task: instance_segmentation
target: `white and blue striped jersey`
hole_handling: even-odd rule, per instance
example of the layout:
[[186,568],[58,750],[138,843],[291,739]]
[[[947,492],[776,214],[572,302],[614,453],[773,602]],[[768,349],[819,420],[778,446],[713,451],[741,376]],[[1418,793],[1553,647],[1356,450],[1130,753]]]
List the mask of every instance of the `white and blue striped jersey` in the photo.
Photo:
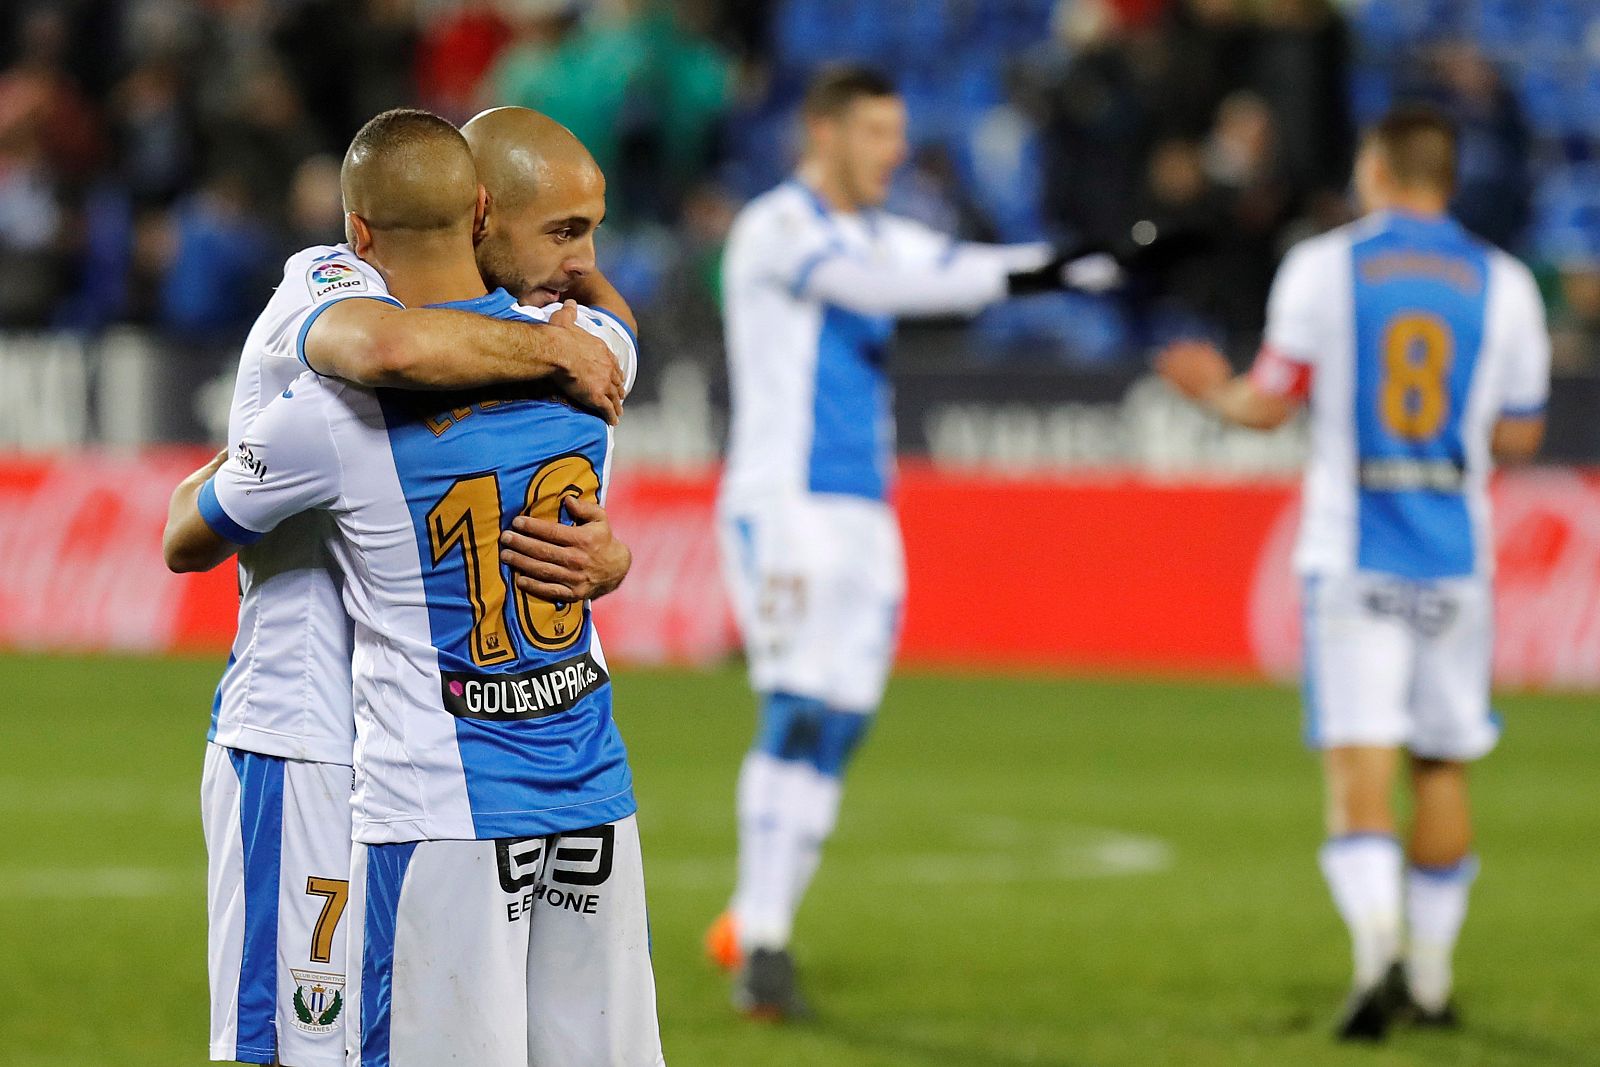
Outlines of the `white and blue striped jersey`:
[[1488,495],[1491,431],[1499,418],[1540,415],[1548,397],[1550,349],[1540,294],[1529,270],[1516,259],[1470,235],[1452,219],[1383,213],[1302,243],[1289,253],[1273,285],[1259,383],[1285,381],[1297,372],[1309,377],[1312,441],[1296,567],[1307,575],[1369,571],[1417,581],[1491,573],[1493,554]]
[[[209,739],[225,747],[296,759],[349,765],[354,735],[350,671],[351,627],[341,601],[339,576],[327,546],[333,523],[326,513],[309,512],[290,519],[239,553],[240,606],[237,634],[214,701]],[[242,351],[229,418],[228,442],[241,441],[261,410],[306,369],[302,345],[312,322],[327,307],[346,298],[374,298],[395,304],[378,272],[341,245],[308,247],[286,260],[283,279],[250,331]]]
[[[338,531],[331,551],[345,579],[342,599],[354,623],[355,766],[354,837],[364,843],[532,836],[585,828],[622,818],[634,812],[631,775],[611,713],[611,691],[604,658],[586,603],[550,604],[519,593],[499,559],[499,534],[518,513],[557,519],[574,495],[601,501],[609,476],[611,432],[603,420],[556,401],[522,399],[513,391],[469,395],[365,390],[307,373],[263,410],[215,477],[201,488],[201,513],[217,533],[244,545],[306,510],[329,513]],[[503,290],[478,299],[445,306],[508,318],[546,318],[557,308],[519,309]],[[615,320],[583,317],[584,327],[635,357],[632,338]]]
[[1044,245],[993,246],[959,242],[913,221],[871,209],[852,213],[833,210],[809,187],[794,178],[748,203],[733,224],[723,262],[723,304],[733,417],[722,487],[723,506],[738,508],[796,494],[840,494],[882,501],[890,484],[894,451],[893,398],[885,367],[888,341],[899,316],[969,314],[1006,297],[1008,272],[1042,266],[1051,253]]

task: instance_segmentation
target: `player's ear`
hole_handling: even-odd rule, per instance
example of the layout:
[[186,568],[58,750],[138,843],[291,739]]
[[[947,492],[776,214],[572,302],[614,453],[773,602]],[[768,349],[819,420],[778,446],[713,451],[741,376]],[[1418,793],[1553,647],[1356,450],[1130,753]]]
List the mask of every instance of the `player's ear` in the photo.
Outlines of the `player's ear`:
[[486,235],[490,206],[490,198],[485,186],[479,183],[477,201],[475,211],[473,231],[473,239],[474,245],[480,244]]
[[372,249],[372,235],[371,230],[364,218],[353,212],[347,212],[346,217],[346,234],[347,242],[356,255],[363,257]]

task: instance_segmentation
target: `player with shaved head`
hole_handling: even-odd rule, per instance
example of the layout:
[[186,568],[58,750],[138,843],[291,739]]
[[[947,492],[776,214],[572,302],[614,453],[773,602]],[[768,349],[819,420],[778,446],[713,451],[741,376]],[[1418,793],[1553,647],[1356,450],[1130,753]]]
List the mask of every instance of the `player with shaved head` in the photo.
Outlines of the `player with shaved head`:
[[[632,335],[637,325],[626,303],[596,267],[595,235],[605,216],[605,178],[588,150],[567,128],[539,112],[519,107],[500,107],[483,112],[462,127],[488,201],[476,234],[478,267],[488,285],[505,288],[531,307],[569,298],[614,319]],[[610,590],[591,580],[588,570],[621,576],[632,562],[626,546],[612,537],[602,508],[576,500],[568,507],[577,526],[546,523],[529,516],[518,517],[504,538],[506,558],[518,572],[516,584],[527,593],[549,599],[578,599]]]
[[[502,512],[475,498],[448,543],[410,548],[409,564],[432,560],[398,611],[362,581],[393,581],[403,567],[377,566],[353,539],[381,527],[355,504],[359,488],[394,487],[409,460],[418,471],[399,491],[408,500],[438,488],[429,473],[466,448],[479,475],[508,422],[536,424],[509,435],[528,448],[603,472],[608,438],[636,358],[628,308],[593,270],[592,248],[570,268],[608,303],[609,314],[568,304],[530,313],[503,292],[488,294],[473,257],[489,199],[461,134],[427,113],[403,111],[380,116],[354,140],[342,170],[348,244],[309,249],[288,261],[285,278],[245,345],[229,433],[239,450],[214,484],[192,478],[175,496],[171,564],[181,569],[213,565],[222,553],[219,537],[241,546],[241,628],[216,701],[203,792],[210,869],[212,1058],[311,1067],[344,1063],[347,1023],[376,1020],[361,1039],[378,1057],[389,1040],[403,1061],[413,1021],[389,1020],[387,1001],[362,1004],[344,950],[369,944],[359,927],[364,884],[351,882],[352,622],[365,643],[362,733],[375,760],[357,771],[357,824],[369,841],[438,831],[475,841],[488,832],[551,834],[549,877],[560,878],[561,833],[596,828],[616,877],[595,879],[582,904],[604,910],[604,918],[539,914],[503,931],[527,953],[565,953],[577,938],[594,976],[628,1004],[612,1003],[580,1055],[547,1030],[505,1036],[506,1048],[544,1044],[555,1062],[656,1062],[653,988],[642,950],[642,880],[627,865],[636,853],[625,764],[609,718],[609,689],[584,602],[620,583],[630,557],[605,524],[600,478],[541,482],[554,498],[506,487],[505,516],[518,515],[520,545],[543,558],[506,552],[519,586],[510,590],[495,558]],[[259,417],[298,398],[346,414],[359,408],[393,443],[411,439],[418,417],[440,449],[394,450],[381,475],[329,463],[316,471],[324,488],[334,476],[362,482],[279,521],[235,526],[214,495],[235,469],[250,472],[252,501],[283,500],[282,477],[329,442],[331,420],[268,440],[255,437]],[[470,815],[480,800],[500,809],[502,772],[536,793],[549,781],[481,758],[485,742],[505,756],[516,744],[484,737],[481,721],[550,739],[558,751],[605,765],[539,766],[581,794],[588,771],[609,800],[594,809],[592,792],[557,806],[578,821],[541,819],[538,796],[513,824],[479,825]],[[373,691],[432,673],[435,717],[462,723],[454,748],[439,728],[423,753],[402,753],[395,738],[420,735],[377,713],[403,714],[403,700],[374,701]],[[415,820],[394,818],[396,764],[419,768],[455,752],[447,779],[469,786],[465,803],[442,802],[425,778]],[[560,666],[561,704],[479,721],[484,693],[550,695],[552,655]],[[470,577],[468,654],[461,658],[452,582]],[[551,1005],[560,1001],[541,985],[556,968],[529,964],[525,985]],[[457,677],[461,701],[441,672],[468,665],[489,671],[487,682]],[[546,900],[542,860],[516,894]],[[437,529],[402,531],[395,521],[382,541],[388,547]],[[600,418],[542,399],[555,391]],[[429,979],[451,981],[443,955]],[[330,377],[293,382],[308,366]],[[344,385],[334,375],[377,388],[375,393]],[[297,485],[319,483],[302,467]],[[450,434],[464,415],[484,413]],[[498,846],[486,842],[492,873]]]
[[[523,387],[464,390],[444,396],[390,389],[369,390],[306,373],[263,410],[226,460],[195,473],[174,495],[166,545],[169,564],[178,569],[207,568],[284,524],[312,514],[334,528],[329,549],[345,579],[344,598],[355,628],[353,854],[349,867],[348,996],[352,1063],[433,1065],[462,1059],[481,1067],[582,1064],[651,1067],[661,1063],[631,773],[611,712],[611,684],[586,601],[544,601],[513,589],[498,558],[500,534],[519,514],[559,523],[579,499],[596,506],[606,489],[612,432],[604,419]],[[504,288],[486,292],[473,252],[488,201],[461,133],[434,115],[405,110],[382,114],[357,133],[342,174],[350,246],[404,303],[520,321],[548,318],[557,308],[522,308]],[[614,318],[581,311],[578,325],[607,344],[630,373],[636,353],[630,332]]]

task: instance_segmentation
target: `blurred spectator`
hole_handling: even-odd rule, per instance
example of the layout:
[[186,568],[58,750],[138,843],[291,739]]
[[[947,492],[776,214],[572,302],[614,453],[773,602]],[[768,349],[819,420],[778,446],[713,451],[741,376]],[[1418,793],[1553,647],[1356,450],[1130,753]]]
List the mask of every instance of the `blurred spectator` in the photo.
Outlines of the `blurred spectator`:
[[172,61],[156,60],[138,65],[116,89],[111,100],[111,114],[121,176],[130,194],[140,203],[167,204],[192,181],[195,160],[196,136],[191,115],[184,99],[182,78]]
[[1153,124],[1154,41],[1149,35],[1129,36],[1106,0],[1064,0],[1057,8],[1055,23],[1058,46],[1068,57],[1061,73],[1041,90],[1046,217],[1079,239],[1099,241],[1120,237],[1132,220]]
[[1600,260],[1575,260],[1562,265],[1559,275],[1559,301],[1551,318],[1553,367],[1559,372],[1593,372],[1600,369]]
[[423,32],[417,48],[417,81],[419,98],[425,106],[458,123],[470,118],[479,108],[478,90],[480,83],[511,39],[513,27],[502,14],[497,0],[466,0],[460,6],[446,13]]
[[238,171],[220,171],[178,206],[174,219],[172,256],[161,285],[159,323],[176,337],[187,342],[227,344],[239,340],[258,312],[280,266],[271,260],[274,250],[267,229],[261,225],[252,204],[249,184]]
[[621,134],[620,121],[628,87],[643,63],[643,57],[623,22],[586,25],[574,0],[522,0],[514,18],[514,41],[493,67],[484,86],[482,106],[519,105],[540,110],[567,126],[587,147],[604,173],[612,175],[619,159]]
[[1349,113],[1350,47],[1348,30],[1333,10],[1329,0],[1269,0],[1264,9],[1264,26],[1258,40],[1253,83],[1271,109],[1286,177],[1298,187],[1317,194],[1343,190],[1347,187],[1353,156],[1354,133]]
[[[1125,300],[1136,345],[1177,332],[1211,335],[1242,355],[1253,347],[1269,278],[1291,240],[1346,220],[1352,91],[1363,107],[1415,94],[1439,100],[1462,124],[1463,167],[1456,211],[1475,230],[1518,251],[1532,229],[1563,297],[1553,319],[1565,366],[1597,366],[1600,268],[1574,251],[1600,246],[1600,216],[1582,160],[1600,158],[1600,127],[1583,109],[1600,88],[1600,54],[1548,32],[1513,85],[1473,45],[1438,46],[1442,34],[1484,32],[1472,0],[1417,0],[1397,15],[1386,0],[1365,0],[1354,39],[1334,0],[917,0],[271,0],[21,0],[0,10],[0,326],[99,328],[120,321],[151,322],[192,338],[234,338],[287,251],[342,238],[337,155],[360,123],[388,106],[422,103],[461,121],[482,106],[519,103],[553,113],[589,145],[610,179],[607,264],[658,329],[697,352],[714,348],[714,266],[731,192],[753,196],[789,171],[796,132],[794,109],[806,74],[824,57],[852,56],[878,63],[907,87],[918,144],[896,187],[896,207],[970,237],[1120,240],[1141,216],[1193,238],[1193,250]],[[1113,303],[1034,302],[1010,317],[990,316],[976,327],[1037,358],[1137,357]],[[1539,225],[1527,225],[1537,175]]]
[[[629,9],[585,18],[570,0],[528,0],[516,25],[516,40],[488,75],[484,105],[520,105],[543,111],[567,126],[584,142],[609,178],[613,191],[611,210],[624,220],[632,217],[667,218],[677,211],[682,194],[710,164],[717,124],[728,106],[732,83],[732,63],[671,4],[651,3],[641,13]],[[705,9],[687,5],[689,15]]]
[[411,0],[308,0],[285,7],[286,13],[271,37],[292,78],[291,90],[303,94],[304,108],[319,145],[342,148],[366,120],[381,111],[418,102],[414,76],[417,32]]
[[1249,84],[1254,28],[1247,20],[1243,0],[1181,0],[1171,10],[1160,30],[1161,68],[1154,104],[1163,135],[1190,138],[1202,138],[1210,127],[1222,99]]
[[342,193],[340,181],[340,160],[328,155],[318,155],[304,160],[295,170],[290,187],[285,234],[280,242],[283,250],[282,258],[286,259],[296,251],[311,245],[339,243],[345,239]]
[[1207,178],[1220,195],[1223,216],[1215,237],[1215,253],[1209,265],[1215,282],[1210,307],[1240,359],[1247,358],[1264,323],[1264,309],[1279,255],[1279,240],[1291,218],[1295,199],[1282,162],[1278,132],[1269,104],[1254,93],[1240,92],[1228,97],[1219,109],[1216,125],[1205,143],[1203,156]]
[[1437,50],[1432,67],[1435,82],[1432,93],[1457,122],[1460,142],[1458,188],[1451,210],[1468,228],[1502,247],[1516,247],[1530,214],[1529,150],[1531,137],[1516,100],[1489,59],[1469,43],[1451,44]]
[[19,134],[33,141],[39,162],[50,169],[55,180],[70,183],[84,181],[101,158],[103,146],[94,107],[78,87],[62,60],[69,41],[63,12],[49,8],[31,11],[22,22],[20,54],[15,62],[0,74],[0,127],[27,127]]
[[324,142],[308,118],[300,96],[283,68],[272,62],[250,71],[241,87],[239,112],[214,131],[210,163],[215,167],[225,167],[247,181],[252,202],[269,210],[275,221],[280,221],[295,169],[306,158],[324,150]]

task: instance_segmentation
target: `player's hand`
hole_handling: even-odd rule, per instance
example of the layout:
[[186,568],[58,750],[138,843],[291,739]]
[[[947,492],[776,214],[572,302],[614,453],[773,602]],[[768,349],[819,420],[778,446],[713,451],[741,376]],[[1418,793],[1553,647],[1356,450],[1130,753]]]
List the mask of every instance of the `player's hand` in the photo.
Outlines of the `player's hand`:
[[1199,341],[1180,341],[1169,345],[1156,359],[1155,370],[1177,391],[1192,400],[1203,400],[1213,395],[1232,379],[1233,371],[1225,356],[1211,343]]
[[613,534],[604,509],[598,504],[571,497],[564,506],[576,524],[571,525],[519,515],[501,536],[501,558],[515,573],[515,583],[519,589],[544,601],[565,603],[597,598],[619,587],[632,565],[631,551]]
[[1037,269],[1010,273],[1007,279],[1008,294],[1012,296],[1023,296],[1068,290],[1100,294],[1119,288],[1127,282],[1125,274],[1114,255],[1099,249],[1086,246],[1078,249],[1058,251],[1050,261]]
[[614,355],[603,341],[578,326],[577,304],[569,299],[550,319],[547,327],[563,331],[563,342],[552,360],[557,388],[576,404],[601,416],[614,426],[621,417],[625,386],[623,374]]

